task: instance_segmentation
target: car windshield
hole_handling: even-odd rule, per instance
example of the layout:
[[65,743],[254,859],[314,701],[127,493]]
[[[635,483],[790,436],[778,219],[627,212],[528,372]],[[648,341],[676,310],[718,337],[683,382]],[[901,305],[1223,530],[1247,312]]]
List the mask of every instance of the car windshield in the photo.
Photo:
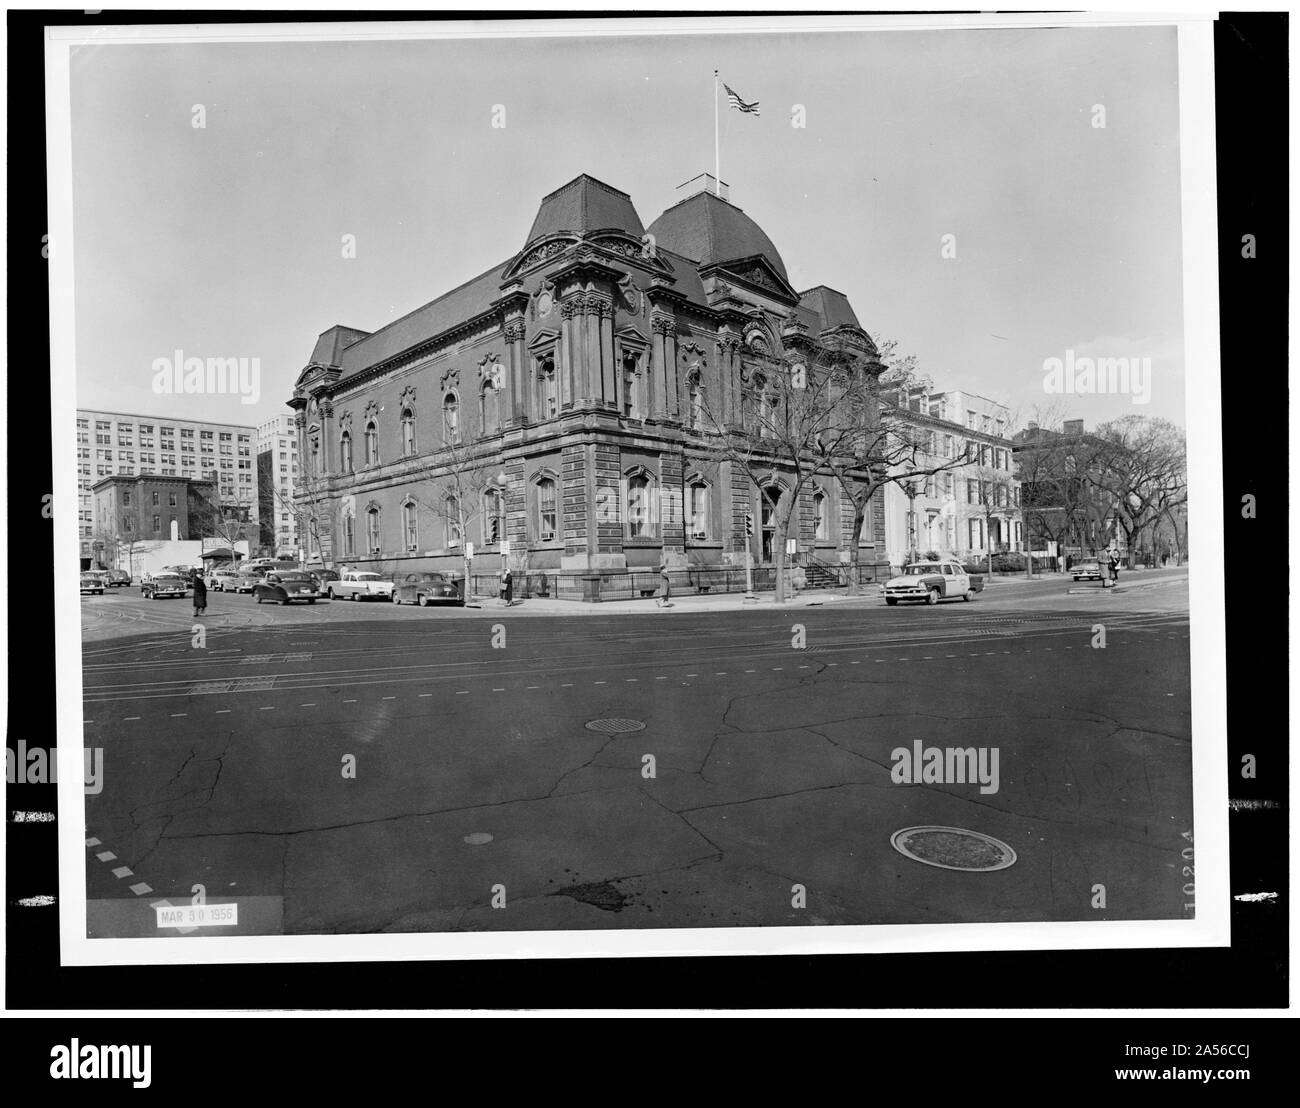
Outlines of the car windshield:
[[379,580],[381,576],[377,573],[368,572],[364,573],[356,573],[352,575],[356,580],[360,581]]
[[172,573],[160,573],[156,575],[154,580],[168,582],[175,581],[179,581],[180,579],[179,575]]
[[939,564],[935,564],[919,565],[910,565],[904,568],[904,575],[921,575],[932,574],[940,572]]
[[276,575],[276,579],[282,582],[303,583],[312,581],[309,575],[298,573],[285,573]]

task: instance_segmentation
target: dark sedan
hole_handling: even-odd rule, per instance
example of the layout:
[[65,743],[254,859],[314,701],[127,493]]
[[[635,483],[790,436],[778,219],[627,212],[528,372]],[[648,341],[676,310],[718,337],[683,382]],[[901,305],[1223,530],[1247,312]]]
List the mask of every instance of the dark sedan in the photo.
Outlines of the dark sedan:
[[456,582],[440,573],[425,572],[408,574],[395,584],[392,595],[393,604],[414,603],[425,607],[435,604],[463,605],[464,601]]
[[294,600],[304,600],[310,604],[315,604],[318,594],[317,582],[307,573],[280,573],[270,572],[253,584],[252,593],[258,604],[265,600],[287,605]]

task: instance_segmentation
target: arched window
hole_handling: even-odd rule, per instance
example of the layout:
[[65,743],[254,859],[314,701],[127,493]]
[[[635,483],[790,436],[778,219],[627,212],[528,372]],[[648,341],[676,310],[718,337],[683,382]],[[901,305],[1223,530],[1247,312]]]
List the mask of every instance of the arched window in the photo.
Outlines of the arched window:
[[557,502],[555,481],[547,476],[537,480],[536,488],[537,502],[537,537],[539,542],[551,542],[555,540],[557,532]]
[[365,459],[367,465],[379,464],[379,442],[375,422],[372,420],[367,423],[364,434],[365,440]]
[[355,520],[351,513],[345,513],[342,520],[343,540],[343,550],[346,555],[355,555]]
[[415,503],[408,500],[402,505],[403,519],[403,530],[407,551],[414,551],[418,544],[418,530],[417,509]]
[[463,530],[461,524],[459,500],[454,496],[448,496],[444,502],[445,506],[444,512],[446,520],[446,543],[448,548],[460,548],[463,536]]
[[823,490],[818,489],[813,495],[812,499],[814,508],[815,530],[815,538],[820,541],[828,541],[830,537],[829,498]]
[[490,488],[484,492],[484,513],[483,540],[484,544],[498,544],[505,536],[505,523],[504,496],[500,489]]
[[691,482],[687,490],[687,515],[688,537],[694,540],[701,541],[707,540],[710,535],[709,488],[702,480]]
[[703,386],[697,370],[688,377],[688,388],[690,427],[696,430],[702,430],[704,421],[704,401]]
[[413,410],[409,407],[403,409],[401,413],[402,451],[404,457],[414,456],[416,452],[415,417]]
[[443,407],[444,431],[448,441],[454,441],[459,435],[459,408],[458,399],[455,393],[449,392],[444,396]]
[[490,377],[483,382],[480,391],[480,426],[484,435],[495,434],[499,429],[497,415],[497,391]]
[[628,477],[626,482],[627,536],[632,539],[653,537],[653,513],[652,482],[648,475],[640,472]]
[[555,417],[558,413],[558,395],[555,364],[553,359],[547,358],[542,361],[537,374],[538,399],[538,419],[543,420]]
[[340,468],[342,473],[353,473],[353,466],[352,443],[350,432],[346,430],[342,432],[340,439]]
[[367,545],[369,553],[378,553],[381,547],[380,511],[376,506],[367,510]]

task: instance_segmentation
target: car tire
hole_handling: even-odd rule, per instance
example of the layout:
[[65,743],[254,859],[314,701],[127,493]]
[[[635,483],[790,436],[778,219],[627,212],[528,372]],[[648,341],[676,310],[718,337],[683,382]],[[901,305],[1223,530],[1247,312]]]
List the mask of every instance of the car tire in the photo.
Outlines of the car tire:
[[968,589],[963,595],[963,599],[967,602],[973,601],[975,594],[973,590]]
[[308,598],[308,603],[311,604],[315,604],[316,602],[316,598]]
[[927,604],[932,606],[937,604],[940,598],[940,594],[938,589],[932,588],[928,590],[926,601]]
[[358,599],[358,593],[354,590],[350,595],[349,599],[355,603]]
[[885,601],[888,606],[896,606],[898,602],[897,598],[891,597],[886,597]]
[[395,605],[400,605],[401,603],[400,597],[395,591],[391,596],[391,602]]
[[262,598],[260,594],[255,594],[255,599],[256,603],[260,605],[262,602]]
[[335,595],[333,589],[329,587],[326,594],[328,599],[333,600],[335,599]]
[[289,606],[290,601],[287,596],[280,601],[281,606]]
[[430,606],[430,598],[424,594],[417,595],[417,603],[419,606],[426,607]]

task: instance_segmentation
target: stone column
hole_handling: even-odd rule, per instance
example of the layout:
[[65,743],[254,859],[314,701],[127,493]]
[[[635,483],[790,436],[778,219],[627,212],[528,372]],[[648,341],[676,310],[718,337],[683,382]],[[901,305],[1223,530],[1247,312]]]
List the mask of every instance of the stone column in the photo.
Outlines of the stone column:
[[525,326],[522,320],[511,320],[504,329],[504,336],[507,346],[508,385],[509,389],[508,419],[503,411],[498,413],[503,426],[512,425],[517,426],[529,420],[529,391],[526,368],[526,353],[524,349]]
[[583,314],[583,302],[580,294],[561,302],[561,335],[559,347],[559,362],[557,366],[559,401],[561,407],[573,405],[578,395],[578,382]]
[[593,295],[589,297],[592,304],[593,322],[595,327],[600,371],[600,399],[621,411],[623,386],[621,378],[621,367],[616,364],[613,337],[613,318],[614,310],[612,300],[602,295]]
[[332,474],[336,472],[336,455],[334,410],[331,402],[327,400],[320,403],[321,462],[323,474]]
[[668,382],[673,378],[667,359],[668,338],[673,326],[672,320],[664,316],[652,316],[651,321],[652,337],[651,370],[653,403],[652,414],[657,421],[667,418],[670,406]]
[[680,421],[680,385],[677,361],[678,361],[677,340],[675,326],[666,331],[665,342],[666,396],[667,403],[666,418]]

